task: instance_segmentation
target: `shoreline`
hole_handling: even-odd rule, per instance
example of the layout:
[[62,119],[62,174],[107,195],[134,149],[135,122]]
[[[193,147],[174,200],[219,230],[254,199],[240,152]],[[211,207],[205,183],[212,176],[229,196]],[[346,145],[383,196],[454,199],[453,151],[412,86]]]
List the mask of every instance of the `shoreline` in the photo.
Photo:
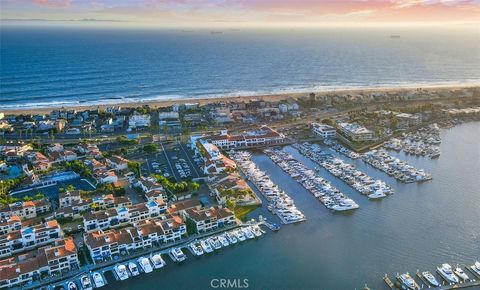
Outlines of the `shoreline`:
[[421,91],[430,93],[435,92],[442,92],[455,90],[472,89],[480,89],[480,82],[479,84],[449,85],[426,85],[398,87],[398,86],[373,87],[357,88],[332,89],[287,93],[250,95],[226,96],[205,97],[171,98],[155,100],[144,100],[146,101],[132,99],[132,102],[124,102],[104,104],[66,105],[32,108],[8,108],[1,111],[2,113],[15,115],[26,114],[48,113],[54,110],[64,109],[69,110],[84,110],[94,108],[98,108],[103,109],[114,106],[124,107],[135,107],[147,105],[154,108],[168,107],[174,104],[197,103],[202,106],[203,105],[221,102],[228,102],[239,101],[248,102],[252,100],[259,100],[271,102],[276,102],[291,99],[298,99],[312,93],[319,97],[335,94],[338,95],[344,95],[351,94],[356,95],[376,93],[408,93],[417,91]]

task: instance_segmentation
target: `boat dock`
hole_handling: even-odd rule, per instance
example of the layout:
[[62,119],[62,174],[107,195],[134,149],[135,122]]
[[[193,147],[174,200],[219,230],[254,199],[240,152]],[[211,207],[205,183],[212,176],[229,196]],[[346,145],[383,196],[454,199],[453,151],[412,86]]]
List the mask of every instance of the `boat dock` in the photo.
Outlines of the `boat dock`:
[[[421,275],[421,271],[417,270],[416,274],[412,277],[414,281],[417,288],[415,289],[427,289],[443,290],[458,289],[474,287],[480,287],[480,276],[471,269],[471,266],[465,266],[464,268],[468,270],[468,274],[471,274],[470,279],[465,281],[461,280],[461,282],[457,283],[450,283],[441,275],[440,275],[438,270],[435,272],[439,274],[435,276],[442,285],[438,287],[431,286],[431,284]],[[407,289],[398,281],[393,282],[386,273],[383,280],[389,289]],[[417,278],[417,280],[414,279]]]

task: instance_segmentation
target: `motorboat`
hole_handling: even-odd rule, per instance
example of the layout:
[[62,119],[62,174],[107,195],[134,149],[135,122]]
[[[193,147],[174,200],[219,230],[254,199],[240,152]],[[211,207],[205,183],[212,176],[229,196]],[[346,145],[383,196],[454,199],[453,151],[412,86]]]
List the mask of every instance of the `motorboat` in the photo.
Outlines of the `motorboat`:
[[479,276],[480,278],[480,262],[476,261],[474,265],[470,266],[470,269],[478,275],[476,276]]
[[256,237],[255,236],[252,232],[248,227],[246,227],[242,229],[248,239],[252,239]]
[[442,267],[437,267],[437,269],[440,275],[450,283],[458,283],[459,281],[458,277],[454,274],[450,265],[446,263],[441,266]]
[[340,211],[344,211],[356,209],[359,207],[353,200],[349,199],[344,199],[337,204],[332,207],[333,210]]
[[217,237],[219,242],[221,243],[223,247],[226,247],[230,245],[230,244],[226,238],[222,235],[220,235]]
[[207,239],[208,243],[216,250],[221,249],[221,247],[222,247],[220,242],[216,239],[213,237],[211,237]]
[[236,229],[235,234],[239,241],[244,241],[246,240],[245,233],[244,235],[243,231],[237,230]]
[[105,284],[105,282],[101,274],[97,272],[93,272],[92,275],[93,281],[93,285],[94,283],[95,288],[100,288],[104,286]]
[[134,262],[129,262],[128,264],[128,268],[130,272],[132,275],[133,276],[138,276],[140,274],[139,270],[137,266]]
[[119,264],[114,267],[114,270],[120,280],[125,280],[129,278],[129,277],[126,266],[122,264]]
[[82,275],[80,278],[81,285],[83,290],[92,290],[93,288],[92,282],[89,276],[87,275]]
[[384,190],[376,190],[376,191],[368,195],[368,198],[375,199],[386,197],[386,194],[382,191]]
[[262,232],[258,225],[254,225],[256,226],[252,226],[251,229],[254,234],[256,237],[260,237],[262,234]]
[[153,271],[152,265],[150,263],[148,259],[144,257],[140,257],[137,261],[144,273],[149,273]]
[[191,242],[188,246],[188,248],[194,255],[199,256],[203,254],[204,252],[201,245],[197,242]]
[[181,262],[185,260],[186,259],[186,255],[184,254],[180,248],[172,248],[169,252],[169,254],[173,261],[177,262]]
[[440,286],[440,284],[437,280],[433,274],[428,271],[424,271],[426,272],[422,272],[422,275],[428,283],[432,286],[436,287]]
[[78,288],[76,284],[72,281],[70,281],[69,283],[68,281],[67,288],[69,290],[77,290]]
[[419,289],[418,285],[412,277],[407,273],[405,274],[400,274],[402,275],[398,276],[398,279],[401,283],[404,289],[408,289],[413,290]]
[[457,267],[454,269],[454,273],[463,280],[468,280],[469,278],[467,274],[459,267]]
[[211,247],[210,243],[209,243],[205,240],[201,240],[200,243],[201,246],[204,251],[204,252],[209,253],[213,252],[213,248]]
[[231,244],[236,244],[238,241],[235,235],[231,232],[227,232],[225,235],[230,243]]
[[152,262],[154,268],[157,269],[164,267],[166,263],[165,262],[161,256],[160,254],[155,254],[150,257],[150,261]]

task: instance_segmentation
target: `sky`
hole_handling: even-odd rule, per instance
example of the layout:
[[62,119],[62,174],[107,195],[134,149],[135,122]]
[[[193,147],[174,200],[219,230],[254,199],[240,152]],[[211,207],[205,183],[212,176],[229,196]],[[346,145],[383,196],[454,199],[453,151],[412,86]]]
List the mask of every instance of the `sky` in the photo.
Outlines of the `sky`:
[[329,0],[0,0],[0,17],[4,23],[40,22],[47,25],[62,25],[66,23],[77,25],[110,26],[192,27],[300,27],[333,26],[424,25],[473,25],[478,27],[480,20],[480,0]]

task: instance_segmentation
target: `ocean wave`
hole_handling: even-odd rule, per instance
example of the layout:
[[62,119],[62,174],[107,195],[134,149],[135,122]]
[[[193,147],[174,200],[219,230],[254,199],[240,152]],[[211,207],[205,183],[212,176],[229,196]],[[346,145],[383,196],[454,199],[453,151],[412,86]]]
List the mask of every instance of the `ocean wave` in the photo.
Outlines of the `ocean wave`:
[[151,96],[134,94],[122,96],[108,96],[93,100],[56,100],[49,102],[34,102],[22,103],[2,104],[3,110],[15,110],[39,108],[71,107],[80,106],[87,106],[110,105],[138,103],[139,104],[153,102],[183,100],[196,100],[213,98],[242,97],[260,96],[264,95],[291,94],[315,92],[330,92],[350,90],[402,88],[420,88],[439,87],[462,86],[480,86],[480,80],[470,80],[472,81],[460,82],[449,81],[443,82],[422,82],[408,83],[408,82],[384,84],[348,85],[327,85],[305,86],[293,86],[281,88],[273,90],[239,90],[212,94],[207,92],[200,92],[189,94],[175,94],[153,95]]

